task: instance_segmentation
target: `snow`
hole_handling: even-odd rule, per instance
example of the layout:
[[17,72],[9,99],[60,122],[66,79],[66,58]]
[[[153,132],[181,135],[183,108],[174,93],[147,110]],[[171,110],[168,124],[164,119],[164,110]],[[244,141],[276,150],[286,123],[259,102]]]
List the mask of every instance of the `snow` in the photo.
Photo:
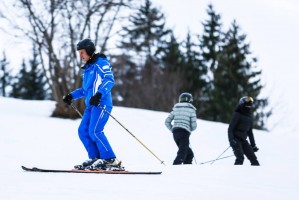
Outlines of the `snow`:
[[[164,125],[164,120],[169,113],[120,107],[115,107],[111,114],[119,121],[137,138],[166,164],[165,166],[114,120],[110,118],[106,127],[105,132],[117,156],[128,170],[147,171],[162,171],[162,175],[116,175],[94,174],[70,174],[36,173],[26,172],[21,169],[21,164],[30,167],[36,166],[43,168],[68,169],[86,159],[87,155],[76,133],[81,119],[74,120],[51,118],[50,115],[55,105],[53,101],[27,101],[0,97],[0,156],[1,160],[0,171],[0,199],[11,200],[25,199],[36,200],[94,199],[167,200],[230,199],[228,200],[241,199],[245,200],[260,199],[282,200],[280,199],[297,200],[299,195],[299,175],[298,171],[299,163],[296,153],[299,151],[298,138],[294,137],[254,130],[257,145],[261,149],[256,153],[262,166],[253,168],[246,159],[243,166],[233,166],[234,156],[217,161],[213,165],[209,163],[200,165],[200,163],[215,159],[228,147],[227,134],[227,124],[204,121],[198,119],[198,129],[192,133],[190,142],[195,154],[197,164],[177,166],[171,165],[177,150],[171,134]],[[233,154],[229,148],[222,156],[229,156]]]

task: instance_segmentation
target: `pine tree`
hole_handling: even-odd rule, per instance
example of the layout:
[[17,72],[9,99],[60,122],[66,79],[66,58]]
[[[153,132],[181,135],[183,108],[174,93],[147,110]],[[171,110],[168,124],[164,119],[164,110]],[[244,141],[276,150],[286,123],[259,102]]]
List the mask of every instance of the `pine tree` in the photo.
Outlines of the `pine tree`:
[[188,84],[186,88],[189,88],[185,91],[189,91],[193,95],[194,100],[194,104],[197,108],[197,112],[200,116],[204,111],[205,106],[204,106],[202,102],[206,101],[208,93],[207,94],[208,84],[208,70],[207,66],[203,64],[203,59],[202,61],[201,53],[199,48],[199,45],[192,42],[191,34],[189,33],[188,32],[187,37],[185,43],[185,51],[186,49],[185,58],[185,62],[184,67],[185,65],[185,70],[184,75],[185,73],[185,78],[188,82]]
[[159,11],[158,9],[153,6],[150,0],[145,0],[144,5],[141,6],[135,14],[131,15],[129,19],[130,25],[124,28],[123,39],[121,43],[121,47],[127,50],[131,50],[135,52],[144,59],[143,62],[148,58],[155,54],[156,49],[159,45],[160,41],[163,37],[169,33],[169,29],[165,29],[165,19],[164,14]]
[[11,96],[17,98],[35,100],[44,100],[46,97],[46,89],[45,87],[46,83],[43,77],[43,75],[42,71],[38,68],[39,64],[37,58],[37,53],[34,47],[33,50],[33,58],[29,61],[30,67],[28,71],[25,61],[26,60],[23,60],[21,69],[17,76],[14,77],[15,81],[12,86],[12,91]]
[[218,56],[221,48],[223,37],[221,18],[221,16],[215,12],[214,8],[213,8],[212,4],[209,4],[207,10],[208,19],[202,22],[203,28],[203,33],[199,37],[200,45],[199,43],[200,53],[200,57],[202,68],[207,70],[205,79],[206,83],[202,89],[201,97],[197,103],[198,110],[198,114],[204,119],[210,119],[210,110],[214,108],[212,108],[211,98],[213,89],[213,84],[214,74],[218,64]]
[[[213,84],[214,88],[211,94],[211,106],[209,111],[209,115],[213,121],[219,121],[229,123],[232,113],[236,106],[239,99],[243,96],[252,96],[258,102],[263,102],[265,105],[257,105],[254,110],[261,110],[267,105],[267,99],[257,99],[262,88],[260,77],[262,71],[256,67],[257,59],[251,56],[250,45],[246,41],[246,34],[240,34],[240,29],[235,20],[225,36],[224,44],[218,58],[218,65],[215,71]],[[254,125],[258,128],[263,128],[264,122],[265,119],[260,117],[265,115],[269,116],[270,113],[266,113],[263,111],[258,111],[262,113],[255,114],[255,120]]]
[[[214,10],[212,4],[208,5],[207,13],[209,17],[209,19],[205,20],[206,21],[202,23],[204,30],[202,35],[200,38],[200,46],[203,63],[210,71],[212,76],[217,67],[217,59],[220,49],[223,36],[221,18],[220,14],[217,14]],[[211,80],[214,77],[210,77]]]
[[116,79],[115,80],[115,85],[113,90],[113,94],[114,104],[119,106],[136,107],[141,104],[140,99],[141,98],[134,94],[139,86],[137,83],[140,81],[140,68],[135,62],[134,64],[134,60],[131,56],[124,54],[121,55],[113,55],[111,61],[111,62],[113,66],[114,76],[118,78]]
[[156,51],[156,55],[162,63],[162,67],[165,72],[170,72],[168,73],[175,72],[182,72],[184,69],[184,65],[185,61],[184,60],[184,56],[181,50],[180,49],[181,44],[177,41],[173,33],[174,32],[171,32],[169,41],[163,41],[163,46],[160,46],[157,52]]
[[173,104],[177,102],[178,96],[181,92],[190,91],[190,83],[193,80],[187,79],[188,71],[185,60],[184,53],[180,49],[181,44],[176,39],[173,33],[171,31],[169,41],[164,40],[156,53],[157,58],[160,60],[162,71],[159,77],[161,77],[156,80],[159,86],[156,90],[160,91],[156,94],[158,95],[156,100],[156,104],[160,105],[159,110],[169,111]]
[[[22,94],[26,93],[26,89],[27,88],[23,87],[24,83],[23,84],[24,80],[28,79],[28,75],[26,71],[26,65],[24,59],[23,59],[20,71],[19,72],[15,77],[14,75],[12,86],[12,91],[10,95],[11,97],[18,98],[23,98],[24,95]],[[25,100],[25,97],[24,98]]]
[[3,52],[3,57],[0,61],[0,94],[5,97],[5,96],[9,96],[8,95],[6,91],[7,88],[10,84],[12,76],[11,76],[10,72],[7,67],[9,63],[7,60],[5,52]]
[[[126,71],[136,73],[134,79],[134,83],[131,88],[127,88],[126,95],[123,100],[122,105],[132,105],[136,107],[151,109],[155,109],[154,99],[158,88],[157,79],[159,79],[161,73],[161,69],[158,61],[155,56],[155,54],[160,45],[161,41],[169,32],[169,30],[165,29],[165,17],[159,10],[153,6],[150,0],[145,0],[136,13],[132,14],[129,19],[129,25],[123,28],[122,39],[119,48],[123,50],[123,55],[117,56],[120,60],[114,61],[117,63],[123,62],[127,67],[132,68]],[[119,87],[126,87],[127,82],[122,82]],[[128,79],[124,78],[122,79],[125,81]],[[129,59],[127,61],[123,59]],[[140,94],[137,97],[136,94]]]
[[33,53],[32,58],[29,62],[30,68],[29,75],[30,79],[29,79],[31,83],[28,90],[28,93],[31,94],[31,99],[38,100],[42,100],[46,99],[47,95],[47,92],[49,88],[47,88],[46,79],[45,81],[44,75],[40,67],[40,63],[37,58],[38,58],[38,54],[36,49],[34,45],[33,49]]
[[185,43],[185,51],[186,49],[185,58],[185,70],[187,74],[186,78],[190,81],[189,86],[191,92],[194,93],[199,93],[201,99],[202,98],[205,92],[206,86],[207,88],[208,74],[208,70],[207,66],[203,64],[203,61],[201,57],[201,53],[198,48],[198,45],[193,42],[192,41],[190,33],[188,33],[187,36]]

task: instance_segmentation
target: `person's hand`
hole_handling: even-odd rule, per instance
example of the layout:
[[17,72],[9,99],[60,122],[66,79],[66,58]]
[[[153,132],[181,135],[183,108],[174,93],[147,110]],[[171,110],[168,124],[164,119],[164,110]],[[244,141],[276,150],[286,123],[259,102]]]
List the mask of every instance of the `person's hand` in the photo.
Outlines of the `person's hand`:
[[63,100],[66,104],[71,105],[73,97],[72,98],[72,94],[68,94],[64,96],[63,95]]
[[260,149],[256,146],[253,146],[252,148],[254,152],[256,152]]
[[89,104],[94,106],[98,106],[100,102],[102,95],[101,93],[96,93],[95,95],[90,98]]

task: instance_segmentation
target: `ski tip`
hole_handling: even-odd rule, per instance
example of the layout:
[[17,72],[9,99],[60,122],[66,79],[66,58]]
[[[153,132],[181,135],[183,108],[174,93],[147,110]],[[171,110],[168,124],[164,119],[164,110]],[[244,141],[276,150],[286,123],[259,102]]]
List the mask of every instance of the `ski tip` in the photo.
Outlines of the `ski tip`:
[[32,171],[34,169],[32,168],[26,167],[22,165],[21,168],[26,171]]

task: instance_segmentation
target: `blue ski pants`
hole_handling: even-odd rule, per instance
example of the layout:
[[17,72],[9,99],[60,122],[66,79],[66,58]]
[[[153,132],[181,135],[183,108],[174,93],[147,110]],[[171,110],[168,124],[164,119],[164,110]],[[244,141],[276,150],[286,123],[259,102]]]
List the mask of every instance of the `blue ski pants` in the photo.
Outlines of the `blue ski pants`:
[[[116,157],[103,131],[106,124],[109,118],[109,114],[108,114],[98,106],[90,106],[85,109],[81,123],[78,129],[79,137],[85,148],[88,154],[88,158],[95,158],[108,159]],[[104,106],[104,109],[110,113],[113,107],[108,107]]]

